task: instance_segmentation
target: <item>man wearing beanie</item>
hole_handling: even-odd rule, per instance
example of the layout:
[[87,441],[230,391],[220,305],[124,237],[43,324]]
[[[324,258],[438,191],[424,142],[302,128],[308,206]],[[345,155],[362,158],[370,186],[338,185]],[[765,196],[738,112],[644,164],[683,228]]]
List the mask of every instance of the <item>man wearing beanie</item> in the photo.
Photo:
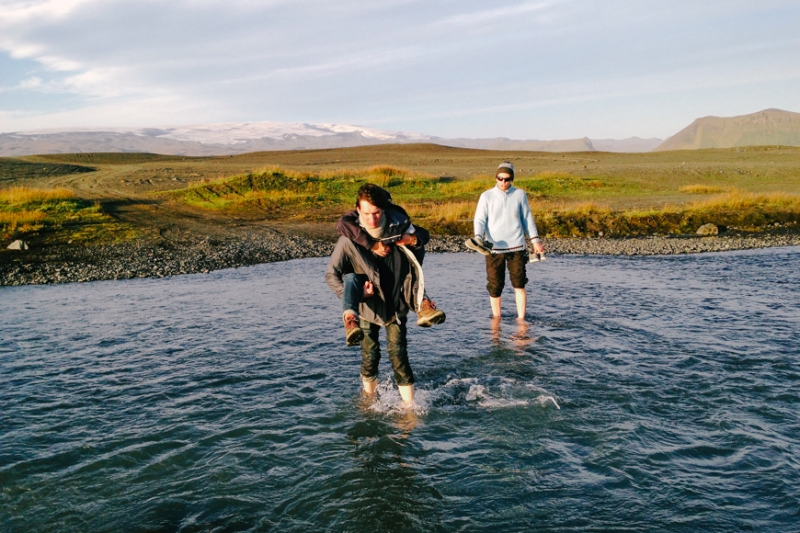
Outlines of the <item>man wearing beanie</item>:
[[526,276],[527,250],[527,239],[531,240],[535,253],[539,254],[544,252],[531,211],[526,193],[513,186],[514,174],[514,165],[509,162],[504,162],[497,167],[495,187],[482,193],[479,200],[474,219],[474,237],[471,241],[479,243],[477,249],[486,255],[487,286],[493,316],[501,317],[501,296],[505,283],[505,272],[507,266],[511,283],[515,290],[517,317],[524,320],[526,315],[527,297],[525,286],[528,280]]

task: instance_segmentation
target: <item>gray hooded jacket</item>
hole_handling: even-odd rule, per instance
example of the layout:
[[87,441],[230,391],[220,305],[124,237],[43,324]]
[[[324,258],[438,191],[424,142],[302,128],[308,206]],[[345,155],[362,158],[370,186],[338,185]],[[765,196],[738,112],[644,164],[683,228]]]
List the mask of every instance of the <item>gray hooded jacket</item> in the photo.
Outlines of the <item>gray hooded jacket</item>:
[[407,254],[398,246],[394,246],[386,260],[393,275],[393,294],[385,295],[381,286],[378,261],[383,260],[364,248],[357,245],[347,237],[341,236],[338,241],[327,265],[325,276],[326,282],[340,299],[344,291],[342,279],[347,273],[365,274],[375,287],[375,294],[361,302],[359,310],[359,317],[373,324],[384,325],[395,321],[395,315],[388,316],[386,303],[387,297],[392,298],[398,319],[405,317],[410,309],[417,310],[424,288],[421,283],[422,277],[421,269],[411,254]]

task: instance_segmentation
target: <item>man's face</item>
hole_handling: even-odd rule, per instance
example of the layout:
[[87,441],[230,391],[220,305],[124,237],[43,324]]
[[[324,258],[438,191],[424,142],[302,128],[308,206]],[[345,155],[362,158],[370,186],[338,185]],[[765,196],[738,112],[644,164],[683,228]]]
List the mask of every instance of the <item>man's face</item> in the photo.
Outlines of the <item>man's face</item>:
[[380,225],[383,214],[383,210],[373,205],[365,200],[360,200],[357,209],[361,224],[368,229],[375,229]]
[[511,186],[513,178],[508,174],[502,173],[497,175],[496,179],[498,187],[504,192],[508,190]]

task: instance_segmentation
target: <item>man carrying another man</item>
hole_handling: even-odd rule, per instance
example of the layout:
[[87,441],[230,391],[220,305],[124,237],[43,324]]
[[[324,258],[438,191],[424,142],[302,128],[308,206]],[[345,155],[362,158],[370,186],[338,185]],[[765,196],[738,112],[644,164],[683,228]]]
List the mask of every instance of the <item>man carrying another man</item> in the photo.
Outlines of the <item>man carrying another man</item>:
[[[388,192],[374,184],[366,184],[358,190],[355,213],[347,213],[337,226],[341,235],[331,256],[325,274],[326,282],[343,301],[343,315],[347,344],[351,346],[361,342],[362,355],[361,374],[364,391],[367,396],[373,396],[377,388],[378,364],[380,360],[379,331],[382,325],[386,330],[387,348],[400,394],[405,403],[412,404],[414,399],[414,376],[408,360],[406,331],[407,315],[410,309],[418,312],[418,324],[425,326],[444,322],[445,316],[425,295],[421,261],[429,235],[426,230],[412,225],[405,211],[392,203]],[[358,228],[353,228],[353,219],[357,214]],[[362,235],[362,228],[369,236]]]

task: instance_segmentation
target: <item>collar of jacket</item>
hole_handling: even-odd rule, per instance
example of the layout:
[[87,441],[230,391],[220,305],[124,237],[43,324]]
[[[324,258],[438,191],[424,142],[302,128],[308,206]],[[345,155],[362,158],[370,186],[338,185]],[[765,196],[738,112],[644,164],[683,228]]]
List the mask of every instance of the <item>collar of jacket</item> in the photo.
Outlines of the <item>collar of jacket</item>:
[[496,187],[499,192],[506,195],[511,194],[515,189],[516,191],[516,187],[512,184],[507,191],[503,191],[499,186],[499,182],[497,185],[496,183]]

